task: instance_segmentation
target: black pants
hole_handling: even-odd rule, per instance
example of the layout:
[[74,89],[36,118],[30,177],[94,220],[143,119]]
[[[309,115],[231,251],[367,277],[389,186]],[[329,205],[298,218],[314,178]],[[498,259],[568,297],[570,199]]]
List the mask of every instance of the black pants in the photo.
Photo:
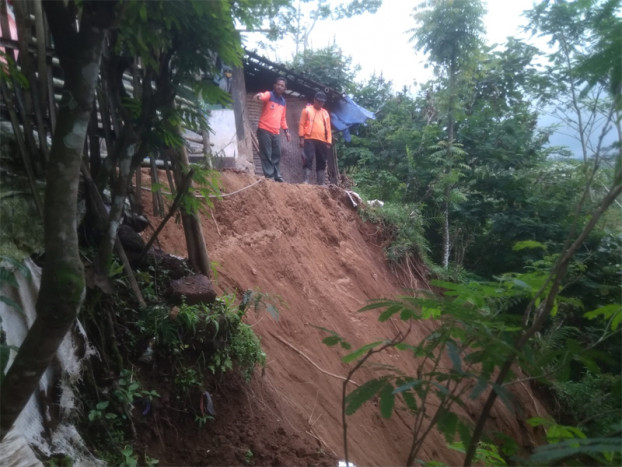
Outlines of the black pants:
[[279,167],[281,155],[280,138],[280,134],[274,134],[264,129],[258,128],[257,133],[262,169],[265,177],[275,179],[281,178],[280,169]]
[[309,139],[305,139],[304,144],[305,161],[303,165],[303,169],[312,169],[314,156],[316,159],[316,171],[321,171],[325,170],[329,147],[327,143],[319,140]]

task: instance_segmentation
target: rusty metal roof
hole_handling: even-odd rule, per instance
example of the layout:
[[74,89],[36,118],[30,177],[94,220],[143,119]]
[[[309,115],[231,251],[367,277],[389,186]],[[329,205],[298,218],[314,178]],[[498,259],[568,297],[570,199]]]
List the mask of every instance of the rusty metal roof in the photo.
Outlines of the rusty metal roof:
[[287,87],[288,91],[301,95],[312,101],[316,92],[323,91],[327,96],[326,108],[330,109],[335,104],[345,97],[336,90],[325,85],[282,65],[271,61],[249,50],[245,50],[245,55],[243,60],[243,64],[246,84],[246,89],[250,92],[259,92],[272,89],[276,78],[283,75],[287,80]]

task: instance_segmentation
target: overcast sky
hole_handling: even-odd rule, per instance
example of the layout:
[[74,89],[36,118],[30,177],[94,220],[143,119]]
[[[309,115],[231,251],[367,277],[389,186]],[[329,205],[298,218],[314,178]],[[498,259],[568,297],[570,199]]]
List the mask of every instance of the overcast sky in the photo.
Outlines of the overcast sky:
[[[333,23],[319,23],[312,32],[309,46],[313,49],[323,48],[335,41],[345,54],[352,57],[352,62],[361,66],[360,78],[382,73],[385,79],[393,81],[395,90],[400,90],[404,85],[410,86],[415,82],[422,83],[432,77],[432,70],[425,68],[425,57],[415,51],[413,45],[408,39],[413,35],[407,31],[414,28],[413,9],[422,0],[384,0],[381,8],[374,14],[367,14]],[[532,8],[533,0],[482,0],[488,12],[484,19],[487,43],[504,43],[508,36],[521,37],[520,27],[526,24],[525,18],[521,16],[522,11]]]
[[[413,33],[407,32],[416,25],[412,16],[414,7],[420,4],[422,0],[383,0],[383,4],[376,14],[365,14],[349,19],[332,22],[319,22],[312,31],[308,46],[312,49],[319,49],[329,46],[335,41],[344,53],[352,58],[352,64],[361,66],[358,81],[364,81],[375,72],[392,81],[396,92],[406,86],[414,90],[413,84],[425,82],[432,77],[431,69],[425,67],[426,59],[422,54],[416,52],[409,40]],[[499,43],[503,44],[508,36],[525,38],[520,29],[527,21],[520,14],[533,6],[534,0],[482,0],[487,12],[484,21],[487,33],[486,38],[488,44]],[[292,59],[294,52],[294,46],[290,38],[275,45],[276,51],[257,50],[263,55],[277,62],[286,62]],[[257,47],[253,43],[261,37],[250,34],[245,36],[246,46],[252,50]],[[331,0],[340,3],[344,0]]]

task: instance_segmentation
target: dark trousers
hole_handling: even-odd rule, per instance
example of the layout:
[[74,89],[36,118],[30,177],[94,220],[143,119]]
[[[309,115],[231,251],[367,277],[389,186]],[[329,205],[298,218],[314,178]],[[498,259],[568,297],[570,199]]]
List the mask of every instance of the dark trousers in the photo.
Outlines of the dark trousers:
[[274,134],[264,129],[258,128],[257,133],[261,162],[264,175],[268,178],[277,179],[281,177],[279,165],[281,156],[280,139],[280,134]]
[[316,159],[316,171],[324,171],[326,167],[326,163],[328,154],[328,144],[322,141],[311,139],[304,139],[304,149],[305,161],[303,165],[303,169],[312,169],[314,156]]

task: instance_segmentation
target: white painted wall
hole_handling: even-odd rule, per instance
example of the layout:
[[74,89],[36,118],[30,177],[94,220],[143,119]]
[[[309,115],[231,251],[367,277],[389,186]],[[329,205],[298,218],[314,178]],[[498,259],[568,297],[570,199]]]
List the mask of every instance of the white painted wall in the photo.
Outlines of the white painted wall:
[[236,158],[238,154],[238,144],[234,112],[232,109],[216,109],[211,111],[208,120],[210,128],[209,138],[212,155],[219,157]]

